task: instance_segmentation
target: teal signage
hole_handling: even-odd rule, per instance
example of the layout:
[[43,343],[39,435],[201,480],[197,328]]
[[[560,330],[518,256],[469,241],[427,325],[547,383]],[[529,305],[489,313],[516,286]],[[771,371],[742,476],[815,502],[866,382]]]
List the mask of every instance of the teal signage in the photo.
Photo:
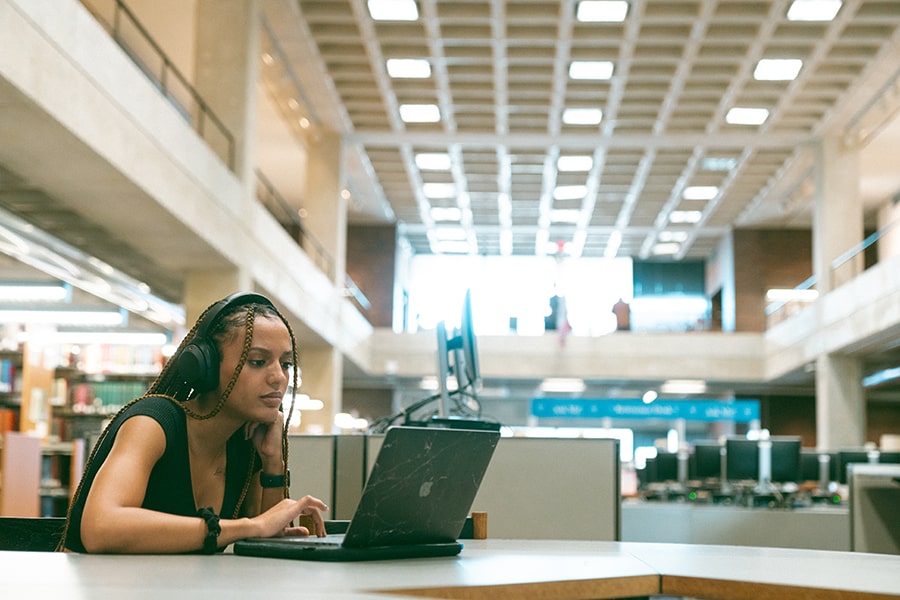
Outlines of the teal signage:
[[712,399],[678,400],[657,400],[651,403],[645,403],[640,399],[602,399],[533,398],[531,402],[531,415],[541,418],[570,418],[587,419],[598,418],[641,419],[682,419],[694,421],[727,421],[744,423],[760,420],[759,400],[740,400],[724,401]]

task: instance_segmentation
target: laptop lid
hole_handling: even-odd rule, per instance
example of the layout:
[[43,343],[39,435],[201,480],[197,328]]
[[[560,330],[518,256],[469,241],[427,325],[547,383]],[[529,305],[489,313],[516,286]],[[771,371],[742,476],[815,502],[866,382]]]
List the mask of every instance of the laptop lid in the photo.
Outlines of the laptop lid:
[[454,542],[459,535],[500,437],[499,432],[439,428],[393,427],[388,430],[344,539],[344,546],[363,547],[448,542]]
[[234,542],[235,554],[309,560],[366,560],[456,555],[463,548],[457,540],[500,437],[499,432],[456,429],[406,427],[393,427],[388,430],[364,488],[355,513],[340,544],[321,543],[328,539],[297,537],[253,538]]

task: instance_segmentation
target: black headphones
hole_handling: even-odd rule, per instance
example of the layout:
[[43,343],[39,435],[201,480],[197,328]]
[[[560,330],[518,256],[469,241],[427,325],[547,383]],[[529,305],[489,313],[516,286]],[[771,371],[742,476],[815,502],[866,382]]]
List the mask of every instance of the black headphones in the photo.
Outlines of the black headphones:
[[196,328],[194,336],[174,359],[177,372],[180,378],[198,394],[215,389],[219,382],[220,358],[216,342],[208,335],[221,314],[232,307],[255,303],[275,307],[267,297],[251,292],[237,292],[215,303],[209,308]]

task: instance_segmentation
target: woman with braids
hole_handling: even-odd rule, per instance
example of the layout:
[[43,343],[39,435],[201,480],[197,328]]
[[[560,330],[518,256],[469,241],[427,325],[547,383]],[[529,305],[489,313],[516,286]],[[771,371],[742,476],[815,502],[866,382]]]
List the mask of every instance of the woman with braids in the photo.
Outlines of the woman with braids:
[[[298,381],[297,350],[291,326],[266,297],[252,293],[236,293],[208,307],[146,394],[128,404],[115,416],[95,446],[70,509],[60,550],[97,553],[212,553],[241,538],[283,535],[324,535],[323,502],[308,495],[298,500],[288,498],[287,425],[279,408],[290,382]],[[310,528],[294,526],[294,522],[305,515]]]

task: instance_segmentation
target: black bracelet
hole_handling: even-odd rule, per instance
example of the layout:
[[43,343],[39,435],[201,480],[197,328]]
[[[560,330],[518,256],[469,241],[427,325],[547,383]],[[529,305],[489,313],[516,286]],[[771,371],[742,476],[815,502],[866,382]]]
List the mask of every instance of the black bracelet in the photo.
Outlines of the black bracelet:
[[290,472],[286,470],[285,474],[275,475],[270,474],[260,471],[260,485],[264,488],[280,488],[285,486],[285,484],[290,485]]
[[220,518],[216,514],[211,507],[206,507],[198,510],[196,515],[205,520],[208,531],[203,544],[202,552],[206,554],[212,554],[216,552],[218,545],[218,537],[221,532]]

